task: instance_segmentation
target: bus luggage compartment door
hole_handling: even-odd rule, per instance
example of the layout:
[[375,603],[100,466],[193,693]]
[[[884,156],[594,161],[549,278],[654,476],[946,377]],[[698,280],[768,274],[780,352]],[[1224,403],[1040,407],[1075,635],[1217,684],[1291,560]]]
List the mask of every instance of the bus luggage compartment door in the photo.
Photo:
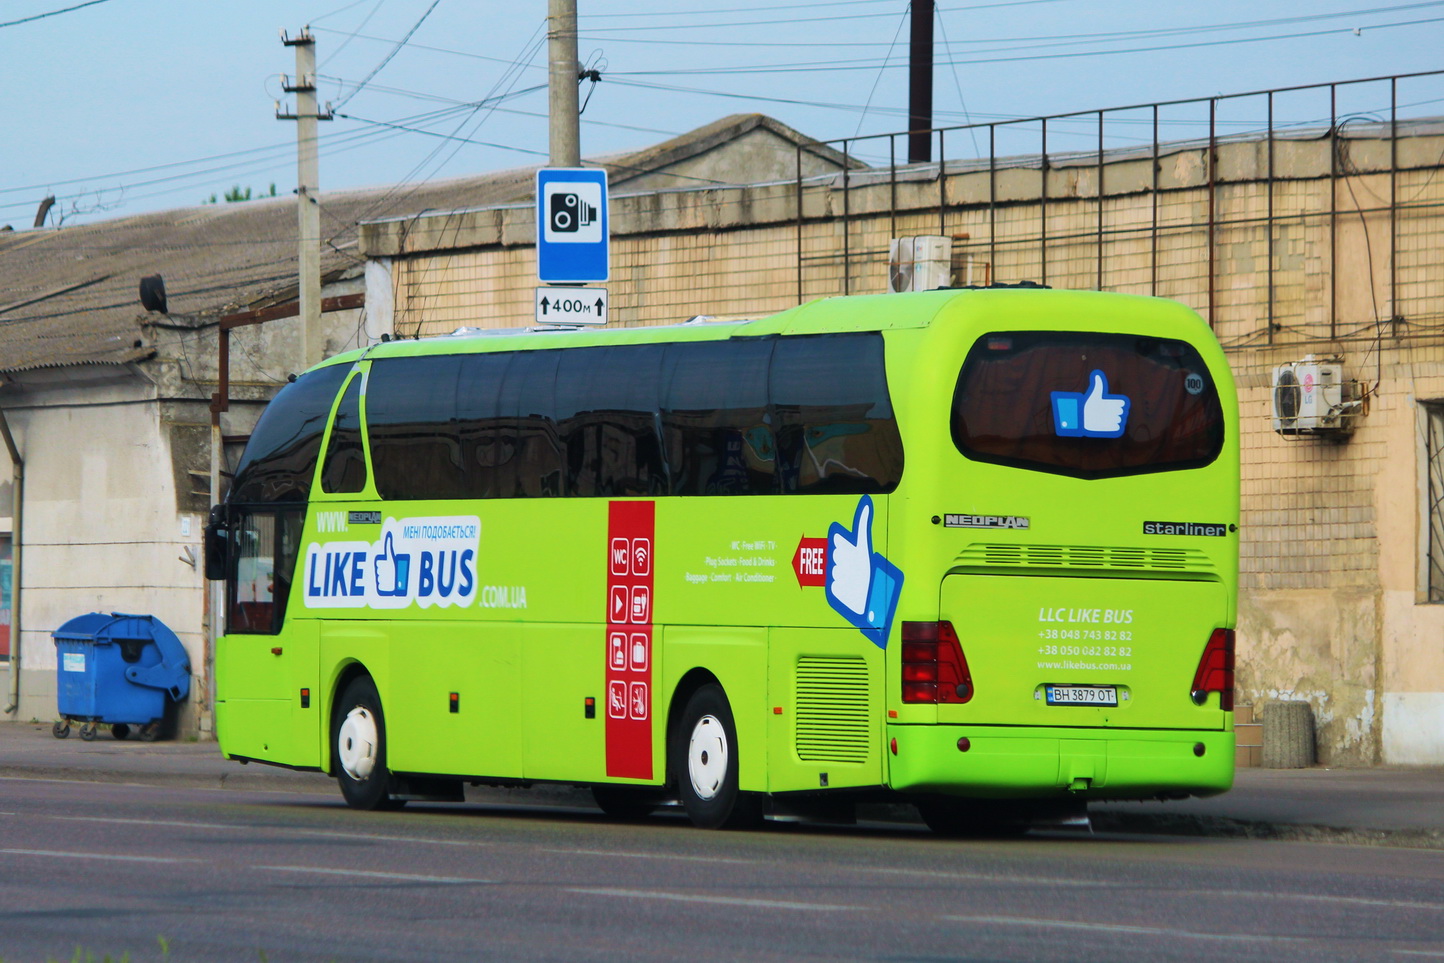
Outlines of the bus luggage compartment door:
[[1190,696],[1194,675],[1212,630],[1227,623],[1226,589],[1219,581],[1146,578],[1098,578],[962,574],[946,577],[942,582],[940,619],[949,620],[957,630],[973,681],[974,697],[965,704],[938,706],[938,723],[1151,729],[1220,729],[1226,724],[1216,693],[1198,707]]

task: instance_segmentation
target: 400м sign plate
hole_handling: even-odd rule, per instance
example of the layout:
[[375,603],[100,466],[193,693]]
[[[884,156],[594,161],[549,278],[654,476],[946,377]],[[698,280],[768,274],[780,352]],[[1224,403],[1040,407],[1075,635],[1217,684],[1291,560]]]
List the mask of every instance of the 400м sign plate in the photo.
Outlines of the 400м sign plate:
[[541,324],[575,324],[604,325],[607,320],[607,289],[599,287],[552,287],[536,287],[536,323]]

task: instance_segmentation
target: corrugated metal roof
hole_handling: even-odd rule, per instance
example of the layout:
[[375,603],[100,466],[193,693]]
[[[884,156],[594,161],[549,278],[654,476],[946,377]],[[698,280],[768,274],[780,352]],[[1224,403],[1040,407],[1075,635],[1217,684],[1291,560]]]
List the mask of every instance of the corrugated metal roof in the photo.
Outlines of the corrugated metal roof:
[[[89,363],[124,363],[150,355],[139,324],[146,315],[137,295],[140,277],[162,274],[171,315],[216,317],[295,291],[296,226],[294,197],[173,210],[76,226],[0,233],[0,370]],[[530,175],[510,177],[509,173],[398,188],[322,195],[322,226],[328,240],[322,249],[322,274],[333,274],[362,263],[355,249],[357,220],[369,214],[511,201],[530,188]]]
[[[148,357],[153,351],[139,324],[147,316],[137,294],[141,277],[163,275],[170,315],[191,323],[294,297],[296,282],[296,213],[294,196],[165,211],[69,227],[0,232],[0,371],[89,363],[123,363]],[[356,248],[358,221],[531,201],[536,166],[458,179],[322,195],[322,276],[331,277],[364,264]],[[799,133],[758,115],[735,115],[649,149],[595,160],[622,180],[661,170],[688,155],[708,151],[718,142],[767,122],[802,142],[811,143]]]

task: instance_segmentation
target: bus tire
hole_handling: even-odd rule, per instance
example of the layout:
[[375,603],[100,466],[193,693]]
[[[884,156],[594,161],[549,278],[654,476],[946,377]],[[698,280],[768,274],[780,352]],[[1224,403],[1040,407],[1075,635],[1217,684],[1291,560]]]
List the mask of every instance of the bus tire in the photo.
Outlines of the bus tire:
[[701,828],[739,829],[755,826],[761,819],[762,807],[756,796],[739,790],[738,742],[730,706],[721,687],[708,683],[692,694],[673,733],[670,762],[683,807],[693,824]]
[[381,704],[374,682],[369,676],[358,676],[347,685],[338,701],[333,724],[332,743],[335,754],[335,771],[344,799],[351,808],[362,810],[382,810],[397,809],[404,805],[404,800],[395,800],[390,797],[391,775],[386,765],[385,727]]

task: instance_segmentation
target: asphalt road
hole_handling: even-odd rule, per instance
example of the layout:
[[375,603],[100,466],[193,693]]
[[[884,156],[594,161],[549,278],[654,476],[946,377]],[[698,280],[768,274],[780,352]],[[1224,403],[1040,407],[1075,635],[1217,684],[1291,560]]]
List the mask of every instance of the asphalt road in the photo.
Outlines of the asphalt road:
[[820,829],[777,824],[753,833],[704,833],[669,815],[633,825],[610,821],[593,811],[555,807],[414,805],[401,813],[356,813],[320,796],[0,778],[0,958],[6,962],[85,959],[194,961],[391,960],[880,960],[907,963],[946,960],[1444,960],[1444,853],[1436,851],[1199,838],[1051,834],[1006,841],[948,841],[903,824]]

